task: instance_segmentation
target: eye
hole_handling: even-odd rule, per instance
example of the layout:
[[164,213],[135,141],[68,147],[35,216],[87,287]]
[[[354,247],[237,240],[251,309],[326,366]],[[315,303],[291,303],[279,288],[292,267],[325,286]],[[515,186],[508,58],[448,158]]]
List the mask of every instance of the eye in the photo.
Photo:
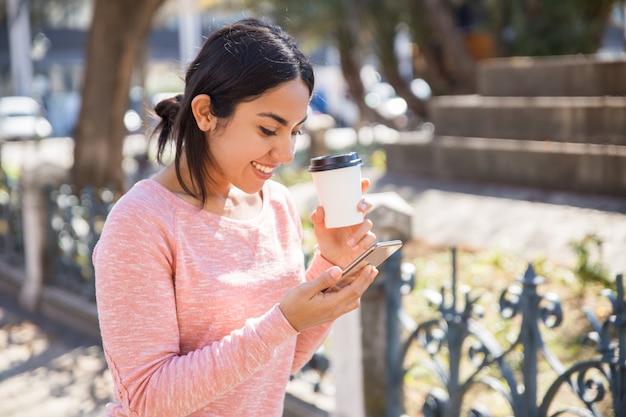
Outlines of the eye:
[[266,136],[274,136],[276,135],[276,131],[271,130],[261,126],[259,128],[262,134]]
[[301,130],[296,130],[298,131],[293,131],[292,134],[292,136],[299,136],[303,134],[303,131]]

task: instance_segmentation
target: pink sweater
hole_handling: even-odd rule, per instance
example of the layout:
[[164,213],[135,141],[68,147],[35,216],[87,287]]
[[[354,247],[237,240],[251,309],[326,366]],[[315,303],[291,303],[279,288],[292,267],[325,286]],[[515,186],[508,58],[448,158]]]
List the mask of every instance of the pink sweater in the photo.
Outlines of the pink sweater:
[[[145,180],[135,185],[116,205],[108,217],[93,257],[96,273],[97,304],[104,350],[114,382],[116,402],[107,406],[107,416],[127,416],[166,417],[187,416],[282,417],[285,390],[289,377],[306,363],[328,334],[330,324],[297,333],[277,306],[285,292],[305,279],[300,220],[284,186],[272,181],[267,182],[263,189],[263,207],[261,213],[252,220],[236,220],[201,211],[175,196],[155,181]],[[315,256],[305,278],[312,279],[332,265],[319,256]]]

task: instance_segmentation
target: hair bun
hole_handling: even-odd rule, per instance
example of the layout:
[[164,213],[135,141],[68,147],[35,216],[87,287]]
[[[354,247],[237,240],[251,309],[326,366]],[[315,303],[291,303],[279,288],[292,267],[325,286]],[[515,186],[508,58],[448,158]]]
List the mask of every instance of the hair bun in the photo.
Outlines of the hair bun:
[[172,123],[175,119],[181,106],[181,103],[184,97],[181,93],[176,96],[163,100],[156,104],[155,109],[156,114],[161,118]]

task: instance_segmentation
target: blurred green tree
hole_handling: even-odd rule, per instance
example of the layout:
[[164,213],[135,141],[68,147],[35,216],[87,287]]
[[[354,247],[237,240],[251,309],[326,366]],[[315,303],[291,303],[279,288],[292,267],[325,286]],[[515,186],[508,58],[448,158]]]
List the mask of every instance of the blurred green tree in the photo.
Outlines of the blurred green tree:
[[408,2],[409,29],[416,47],[415,62],[415,75],[427,81],[435,94],[459,94],[474,93],[475,87],[476,57],[472,56],[465,41],[466,34],[459,24],[458,9],[465,1],[460,2],[448,0],[443,1],[435,0],[414,0]]
[[86,47],[86,62],[82,95],[82,103],[75,134],[74,162],[72,175],[74,184],[80,189],[86,186],[107,187],[117,192],[124,192],[125,177],[122,167],[122,156],[123,140],[126,134],[123,118],[129,104],[129,90],[134,67],[144,48],[146,38],[150,30],[153,16],[165,0],[95,0],[93,19]]
[[474,0],[473,6],[475,13],[485,16],[484,22],[496,39],[500,56],[539,56],[595,53],[599,48],[609,15],[615,4],[619,3],[624,4],[623,0],[569,0],[565,2],[561,0],[517,0],[513,1],[485,0],[478,3]]
[[[463,46],[462,34],[455,24],[454,10],[448,1],[432,0],[362,0],[324,0],[313,3],[294,0],[267,0],[263,1],[243,0],[244,4],[257,13],[270,16],[290,32],[307,41],[309,48],[329,43],[335,45],[339,51],[341,68],[350,95],[359,109],[362,123],[378,122],[389,123],[365,103],[365,88],[360,77],[360,71],[364,63],[374,61],[385,80],[393,87],[397,95],[405,100],[410,111],[418,121],[427,118],[425,103],[411,91],[410,83],[414,77],[422,77],[439,92],[445,94],[474,91],[475,62]],[[406,29],[411,35],[414,52],[422,56],[424,65],[417,64],[415,58],[411,64],[414,72],[408,76],[400,73],[396,45],[399,32]]]
[[378,60],[381,73],[393,88],[398,96],[403,98],[407,102],[407,106],[418,120],[426,118],[427,114],[424,101],[411,92],[410,86],[414,73],[408,77],[401,74],[399,70],[400,64],[396,46],[399,31],[406,22],[407,12],[407,3],[399,1],[366,0],[361,5],[364,11],[366,26],[370,31],[372,49]]
[[291,0],[275,0],[267,1],[243,0],[242,3],[248,8],[258,14],[272,18],[272,20],[303,41],[300,46],[305,53],[310,55],[327,44],[334,45],[338,50],[342,74],[346,82],[349,95],[359,110],[361,121],[365,123],[375,121],[384,122],[386,121],[365,103],[365,89],[360,77],[360,71],[366,57],[363,53],[363,47],[365,32],[363,28],[363,15],[364,9],[357,0],[319,0],[315,2],[303,2]]

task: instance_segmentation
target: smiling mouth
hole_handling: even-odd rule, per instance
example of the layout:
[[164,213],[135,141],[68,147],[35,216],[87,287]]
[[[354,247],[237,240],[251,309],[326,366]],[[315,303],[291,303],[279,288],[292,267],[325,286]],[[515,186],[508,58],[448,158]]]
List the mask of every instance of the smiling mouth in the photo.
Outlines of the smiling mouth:
[[262,165],[256,162],[253,162],[251,163],[253,167],[264,174],[271,174],[274,168],[268,166]]

